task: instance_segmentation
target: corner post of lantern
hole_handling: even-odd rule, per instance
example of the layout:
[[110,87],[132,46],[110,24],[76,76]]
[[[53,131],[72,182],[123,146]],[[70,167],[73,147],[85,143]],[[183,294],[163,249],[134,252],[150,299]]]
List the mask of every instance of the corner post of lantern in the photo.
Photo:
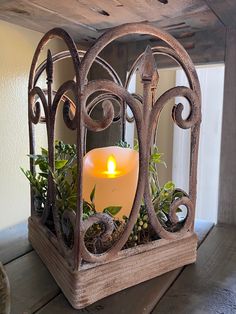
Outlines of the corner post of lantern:
[[77,85],[75,86],[76,90],[76,105],[77,103],[76,113],[75,117],[77,126],[76,138],[77,152],[77,208],[74,233],[75,242],[74,245],[74,269],[77,270],[79,269],[81,262],[81,230],[82,219],[83,209],[83,157],[85,153],[86,149],[85,145],[86,145],[85,135],[86,133],[83,121],[82,115],[83,115],[81,103],[82,101],[83,85],[81,79],[80,73],[78,71]]

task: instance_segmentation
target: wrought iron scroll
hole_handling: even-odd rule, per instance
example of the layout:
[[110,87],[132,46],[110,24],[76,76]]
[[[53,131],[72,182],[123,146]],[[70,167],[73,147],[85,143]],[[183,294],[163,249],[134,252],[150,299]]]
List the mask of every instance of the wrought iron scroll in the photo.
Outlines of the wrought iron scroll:
[[[64,243],[58,210],[55,206],[55,186],[53,180],[52,174],[54,170],[54,138],[55,118],[58,106],[64,94],[70,90],[72,91],[76,104],[79,104],[79,95],[80,91],[79,86],[79,74],[78,72],[80,61],[76,46],[68,33],[61,29],[57,28],[46,33],[39,43],[35,52],[31,66],[29,80],[28,90],[29,100],[28,104],[29,120],[30,154],[35,154],[34,125],[42,121],[46,123],[48,146],[48,160],[51,171],[48,176],[48,186],[47,203],[44,209],[41,217],[38,223],[45,224],[51,212],[53,219],[55,232],[58,243],[58,248],[64,256],[67,256],[70,261],[72,257],[72,252],[68,250]],[[48,50],[47,59],[45,63],[45,67],[47,80],[47,90],[46,92],[36,85],[37,72],[36,67],[41,51],[52,38],[58,38],[64,41],[67,46],[73,61],[75,76],[75,80],[64,82],[57,92],[53,92],[52,86],[53,80],[53,60],[50,50]],[[75,106],[73,119],[70,119],[68,111],[68,102],[65,102],[64,119],[67,125],[74,129],[77,128],[79,134],[82,135],[81,119],[77,119],[80,114],[80,107],[77,105]],[[82,157],[82,151],[83,141],[78,144],[78,160],[81,165]],[[34,212],[33,193],[31,188],[31,215],[33,219],[37,219]],[[32,173],[35,173],[35,166],[32,159],[30,162],[30,169]],[[41,116],[40,99],[44,112],[44,116]],[[81,190],[81,181],[78,181],[78,190]],[[78,196],[78,202],[81,203],[82,201]],[[80,216],[80,210],[76,215]],[[81,170],[78,163],[78,168]]]
[[[33,124],[45,121],[47,126],[50,164],[53,170],[54,157],[53,155],[55,115],[59,102],[64,99],[64,121],[68,127],[77,131],[78,194],[76,214],[65,210],[62,219],[69,219],[74,229],[74,247],[69,250],[63,243],[62,231],[54,201],[55,194],[52,179],[49,179],[49,186],[48,205],[44,212],[40,223],[45,223],[51,207],[53,216],[59,248],[64,256],[67,256],[75,269],[81,264],[81,260],[88,262],[103,262],[112,259],[125,245],[137,219],[142,199],[144,199],[152,227],[159,237],[170,240],[183,237],[186,233],[193,231],[194,211],[196,200],[196,186],[199,130],[201,118],[201,98],[199,81],[193,63],[184,48],[169,34],[145,23],[134,23],[116,27],[103,34],[86,53],[78,51],[68,34],[63,30],[55,29],[46,34],[40,42],[35,54],[31,69],[29,83],[29,113],[30,153],[34,154],[34,147]],[[105,226],[103,237],[108,237],[113,230],[112,221],[106,214],[97,214],[82,222],[82,171],[84,147],[85,143],[84,138],[87,129],[97,132],[108,128],[113,122],[125,117],[130,123],[134,120],[136,124],[139,146],[139,173],[137,189],[129,219],[120,237],[109,250],[101,254],[95,254],[88,251],[84,240],[86,232],[92,224],[99,222]],[[178,96],[182,96],[188,100],[190,107],[190,114],[185,120],[182,116],[183,105],[179,104],[174,106],[172,114],[174,122],[181,128],[191,130],[191,154],[190,158],[189,195],[186,194],[172,203],[170,209],[170,220],[175,224],[177,220],[176,211],[181,204],[187,208],[187,215],[184,223],[180,231],[172,232],[166,230],[157,218],[151,199],[148,181],[148,170],[150,150],[159,120],[160,114],[167,101]],[[98,55],[109,43],[128,34],[148,34],[164,42],[165,46],[151,48],[147,47],[146,51],[137,58],[130,70],[126,82],[123,86],[118,76],[112,67]],[[154,96],[158,83],[158,72],[154,56],[163,54],[175,60],[184,70],[189,82],[189,87],[174,87],[166,92],[156,100]],[[54,93],[51,86],[53,63],[71,56],[74,65],[75,75],[74,80],[66,82]],[[68,51],[52,56],[48,54],[47,62],[42,63],[36,70],[36,65],[40,51],[50,39],[58,37],[64,40],[68,47]],[[93,62],[99,62],[108,72],[113,80],[97,80],[88,82],[87,77]],[[143,86],[143,96],[128,93],[127,89],[131,76],[137,69],[140,73]],[[37,87],[37,80],[46,68],[48,79],[48,88],[46,92]],[[103,117],[99,122],[91,117],[91,112],[101,101],[103,105]],[[120,115],[115,116],[113,105],[114,100],[121,105]],[[127,106],[132,110],[133,117],[121,116]],[[72,91],[75,97],[74,102],[65,95],[68,90]],[[37,97],[41,102],[46,116],[41,118],[40,106]],[[88,101],[92,95],[96,95],[99,91],[99,95]],[[30,170],[34,171],[34,166],[32,161]]]

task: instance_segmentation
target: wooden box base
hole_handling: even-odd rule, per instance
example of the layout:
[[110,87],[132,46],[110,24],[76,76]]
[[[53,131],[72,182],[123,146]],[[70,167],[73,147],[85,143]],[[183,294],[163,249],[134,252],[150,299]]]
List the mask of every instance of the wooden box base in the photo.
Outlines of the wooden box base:
[[196,258],[197,242],[197,236],[193,233],[188,233],[183,238],[176,240],[157,240],[145,245],[141,245],[134,248],[121,251],[112,261],[100,264],[94,264],[84,263],[78,271],[73,271],[52,243],[47,237],[42,227],[29,218],[29,240],[53,276],[72,306],[77,309],[83,308],[107,296],[165,273],[182,266],[195,262]]

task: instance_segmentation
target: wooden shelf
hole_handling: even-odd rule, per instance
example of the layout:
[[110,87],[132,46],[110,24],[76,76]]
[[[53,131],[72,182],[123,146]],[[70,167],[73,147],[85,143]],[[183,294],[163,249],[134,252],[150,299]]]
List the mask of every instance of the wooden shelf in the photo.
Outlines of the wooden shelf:
[[[48,271],[35,252],[30,250],[27,240],[26,224],[22,224],[21,227],[17,226],[11,229],[9,236],[10,242],[14,244],[6,255],[7,241],[7,230],[0,233],[1,243],[0,256],[0,260],[4,260],[7,273],[9,277],[11,288],[11,298],[12,302],[11,307],[11,314],[17,314],[26,312],[29,313],[35,312],[41,314],[58,313],[62,314],[87,313],[117,314],[124,313],[134,314],[143,313],[149,313],[155,306],[181,272],[182,268],[175,270],[163,275],[115,294],[100,301],[82,310],[75,310],[71,307]],[[200,245],[212,228],[213,224],[201,221],[196,221],[195,230],[198,235]],[[15,248],[18,247],[18,257],[17,259]],[[23,230],[21,235],[20,237],[19,230]],[[15,233],[15,241],[13,235]]]
[[1,231],[0,232],[0,261],[4,264],[8,263],[13,260],[31,251],[33,249],[32,248],[28,241],[28,227],[26,222],[23,222],[13,226],[5,229]]
[[176,313],[180,314],[191,313],[205,313],[210,314],[221,313],[230,314],[236,313],[236,230],[235,226],[225,225],[217,225],[210,233],[206,240],[202,244],[198,252],[198,258],[196,264],[186,267],[179,277],[162,299],[153,312],[153,314],[164,313]]

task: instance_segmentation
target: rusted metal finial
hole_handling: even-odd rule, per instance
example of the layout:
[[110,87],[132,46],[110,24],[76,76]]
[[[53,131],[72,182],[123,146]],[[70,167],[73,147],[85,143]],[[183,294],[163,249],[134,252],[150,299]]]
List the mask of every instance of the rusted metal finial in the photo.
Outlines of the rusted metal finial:
[[47,56],[46,70],[47,78],[47,83],[52,83],[53,81],[53,64],[52,55],[50,49],[48,49]]
[[140,64],[138,68],[141,75],[142,81],[143,83],[148,82],[152,82],[152,86],[154,82],[157,85],[159,77],[159,75],[157,71],[157,67],[153,53],[151,47],[148,45],[145,51],[143,56],[140,61]]

